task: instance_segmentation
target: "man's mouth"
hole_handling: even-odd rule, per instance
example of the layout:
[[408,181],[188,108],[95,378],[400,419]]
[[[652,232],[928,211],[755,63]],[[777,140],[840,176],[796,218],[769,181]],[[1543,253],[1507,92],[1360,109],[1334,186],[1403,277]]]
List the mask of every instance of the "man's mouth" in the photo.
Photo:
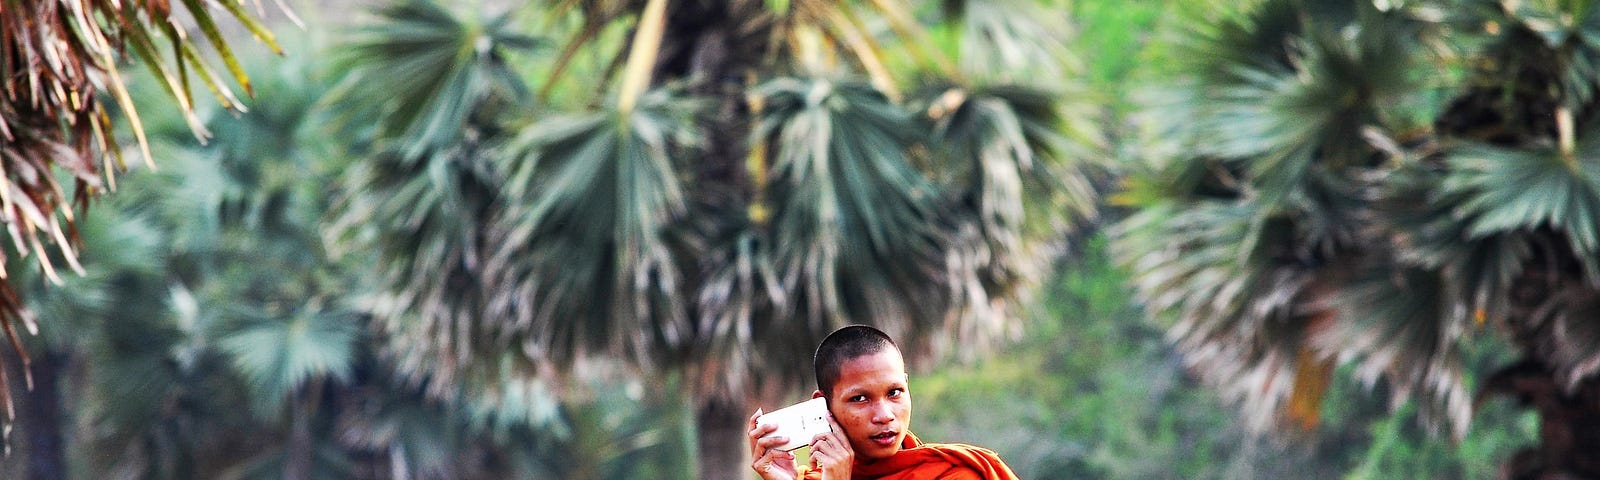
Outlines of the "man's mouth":
[[881,447],[888,447],[893,445],[898,436],[898,432],[893,430],[883,432],[870,436],[869,439]]

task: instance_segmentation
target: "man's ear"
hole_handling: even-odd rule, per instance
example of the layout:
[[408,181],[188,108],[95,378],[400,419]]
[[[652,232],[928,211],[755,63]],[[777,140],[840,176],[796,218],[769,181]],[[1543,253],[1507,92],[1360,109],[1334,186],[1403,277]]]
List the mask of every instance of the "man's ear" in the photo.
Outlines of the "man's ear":
[[825,397],[823,393],[819,390],[814,390],[813,394],[811,398],[823,398]]

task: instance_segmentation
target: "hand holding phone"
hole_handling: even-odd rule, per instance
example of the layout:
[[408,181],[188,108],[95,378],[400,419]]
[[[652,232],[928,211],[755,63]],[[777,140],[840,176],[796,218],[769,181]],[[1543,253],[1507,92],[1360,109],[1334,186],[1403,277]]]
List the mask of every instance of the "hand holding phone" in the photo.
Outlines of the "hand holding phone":
[[778,429],[764,438],[775,436],[785,436],[789,441],[776,449],[789,451],[809,445],[816,435],[832,431],[825,399],[819,397],[771,412],[761,415],[757,420],[757,425],[777,425]]

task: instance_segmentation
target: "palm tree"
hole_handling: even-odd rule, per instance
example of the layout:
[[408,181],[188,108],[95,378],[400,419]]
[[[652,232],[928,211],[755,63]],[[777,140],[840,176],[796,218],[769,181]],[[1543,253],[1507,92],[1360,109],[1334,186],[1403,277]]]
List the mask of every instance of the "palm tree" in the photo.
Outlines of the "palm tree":
[[[21,453],[0,462],[0,471],[33,478],[578,478],[575,472],[591,472],[591,478],[680,478],[689,474],[667,468],[688,449],[675,439],[683,409],[674,399],[643,399],[643,390],[610,379],[586,385],[591,397],[558,401],[543,383],[507,381],[491,394],[455,390],[449,395],[425,396],[421,387],[398,375],[358,305],[367,285],[351,266],[368,259],[357,251],[332,259],[318,231],[330,201],[327,183],[350,163],[336,152],[337,137],[322,135],[325,84],[312,56],[298,56],[283,63],[245,56],[262,101],[246,116],[205,105],[196,113],[217,137],[207,145],[196,145],[180,114],[171,111],[144,117],[152,149],[166,168],[124,175],[123,191],[80,218],[88,275],[65,277],[66,288],[51,288],[37,266],[18,268],[13,278],[35,313],[60,320],[28,344],[40,384],[20,403]],[[130,85],[131,95],[140,98],[152,84]],[[622,447],[601,451],[594,444]]]
[[[1600,466],[1584,453],[1600,448],[1599,336],[1592,319],[1600,284],[1599,176],[1593,151],[1600,124],[1593,121],[1598,47],[1592,41],[1600,11],[1593,2],[1532,2],[1454,1],[1334,5],[1296,0],[1276,0],[1202,21],[1189,38],[1179,76],[1159,87],[1163,99],[1151,116],[1183,119],[1158,129],[1165,138],[1150,149],[1154,167],[1134,177],[1120,199],[1139,209],[1118,227],[1117,256],[1134,274],[1140,298],[1154,313],[1172,321],[1171,335],[1197,372],[1244,405],[1258,424],[1315,428],[1329,380],[1343,363],[1361,382],[1388,391],[1396,406],[1417,399],[1426,420],[1464,434],[1476,404],[1489,395],[1508,394],[1540,412],[1542,442],[1505,463],[1504,478],[1600,477]],[[1462,346],[1493,333],[1515,345],[1523,360],[1485,376],[1474,401],[1463,365]]]
[[[126,115],[145,161],[152,160],[138,111],[126,86],[132,75],[123,61],[137,57],[185,114],[194,135],[204,139],[208,134],[192,111],[191,73],[227,106],[244,110],[227,80],[200,54],[197,37],[204,37],[247,95],[254,91],[219,28],[214,8],[219,7],[272,49],[279,50],[272,36],[238,0],[214,2],[183,1],[183,8],[175,11],[170,2],[121,2],[113,0],[64,0],[45,2],[6,2],[0,6],[0,116],[0,168],[4,169],[0,219],[11,234],[0,259],[0,274],[8,270],[6,264],[32,256],[46,277],[59,284],[58,267],[68,267],[82,275],[78,259],[76,209],[82,211],[93,197],[116,187],[115,172],[126,167],[110,118],[113,111]],[[19,324],[34,334],[40,329],[14,284],[0,276],[0,324],[21,361],[27,386],[33,384],[29,355],[20,349]],[[8,425],[14,416],[9,387],[3,393]],[[4,383],[6,365],[0,362],[0,383]],[[69,179],[74,190],[69,194],[61,184]]]
[[[375,245],[387,291],[374,305],[413,372],[438,384],[480,385],[508,370],[555,380],[580,374],[586,359],[604,357],[650,375],[681,371],[696,402],[702,478],[741,478],[746,464],[743,421],[758,400],[771,404],[804,387],[812,346],[834,327],[849,323],[874,323],[902,339],[917,359],[948,345],[1014,334],[1011,311],[1025,297],[1063,229],[1092,212],[1092,192],[1079,167],[1099,141],[1066,77],[1073,72],[1052,12],[1029,0],[946,2],[943,9],[915,9],[909,1],[652,1],[552,2],[534,21],[547,27],[536,39],[516,33],[515,14],[472,20],[425,1],[404,1],[378,10],[378,20],[356,34],[349,48],[348,106],[353,118],[378,118],[376,129],[349,135],[370,142],[367,164],[353,173],[337,234],[348,245]],[[549,36],[565,36],[558,49],[519,69],[517,51],[541,48]],[[545,82],[536,95],[520,71]]]

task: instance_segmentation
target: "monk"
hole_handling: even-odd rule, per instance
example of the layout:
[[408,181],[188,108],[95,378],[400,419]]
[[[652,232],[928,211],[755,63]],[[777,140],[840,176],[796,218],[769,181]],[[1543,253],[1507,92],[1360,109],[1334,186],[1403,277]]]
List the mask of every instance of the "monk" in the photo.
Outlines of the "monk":
[[888,335],[872,327],[857,325],[838,329],[823,340],[813,359],[818,388],[812,398],[826,398],[832,431],[812,438],[809,466],[797,468],[793,453],[775,449],[789,441],[781,436],[766,437],[778,428],[774,425],[759,425],[756,420],[763,412],[758,409],[750,419],[748,437],[755,460],[751,467],[765,480],[1016,480],[1016,475],[991,450],[963,444],[923,443],[910,432],[911,398],[902,354]]

